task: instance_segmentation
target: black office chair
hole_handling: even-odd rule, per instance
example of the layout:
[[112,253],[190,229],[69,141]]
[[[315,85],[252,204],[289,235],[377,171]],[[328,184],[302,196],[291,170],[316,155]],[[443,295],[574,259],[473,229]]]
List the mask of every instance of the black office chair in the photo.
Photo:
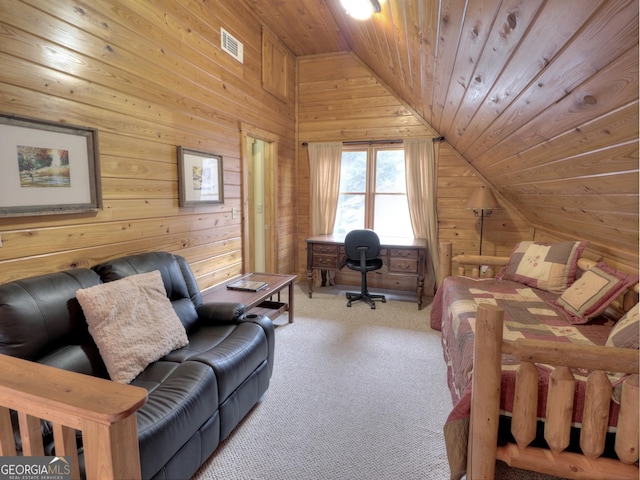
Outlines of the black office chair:
[[355,301],[362,301],[370,305],[372,309],[376,309],[375,300],[380,300],[386,304],[386,299],[384,295],[378,294],[369,294],[367,287],[367,280],[366,276],[368,272],[380,269],[383,264],[382,260],[378,258],[380,251],[380,241],[378,235],[372,230],[364,229],[350,231],[345,238],[345,247],[347,258],[346,264],[349,269],[361,272],[361,293],[346,293],[348,308]]

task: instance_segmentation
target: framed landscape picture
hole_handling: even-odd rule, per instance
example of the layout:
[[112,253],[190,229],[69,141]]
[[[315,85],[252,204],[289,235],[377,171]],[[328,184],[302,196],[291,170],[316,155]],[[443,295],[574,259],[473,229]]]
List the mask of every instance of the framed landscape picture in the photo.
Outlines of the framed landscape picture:
[[97,211],[101,206],[100,184],[97,139],[97,130],[83,127],[0,114],[0,208],[0,216],[18,216],[41,215]]
[[178,147],[179,183],[179,207],[190,207],[202,204],[218,204],[223,203],[223,171],[222,156],[214,154]]

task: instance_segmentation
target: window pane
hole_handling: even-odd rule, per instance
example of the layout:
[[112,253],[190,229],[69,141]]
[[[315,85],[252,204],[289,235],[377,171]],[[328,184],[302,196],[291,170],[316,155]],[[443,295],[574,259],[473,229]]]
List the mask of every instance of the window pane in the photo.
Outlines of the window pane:
[[338,202],[336,218],[334,229],[334,234],[345,234],[352,230],[364,228],[365,208],[365,195],[348,195],[340,194]]
[[342,153],[340,180],[340,185],[339,190],[341,193],[346,192],[365,192],[366,188],[367,151],[346,151]]
[[377,152],[376,173],[376,193],[406,193],[405,163],[403,150],[380,150]]
[[413,233],[410,220],[407,199],[406,195],[376,195],[375,200],[374,229],[379,236],[390,237],[413,237]]

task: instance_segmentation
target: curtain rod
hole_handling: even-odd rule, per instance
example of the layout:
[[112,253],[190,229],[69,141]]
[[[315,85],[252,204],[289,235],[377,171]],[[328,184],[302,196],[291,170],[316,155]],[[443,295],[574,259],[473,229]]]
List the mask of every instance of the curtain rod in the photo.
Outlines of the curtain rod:
[[[343,145],[360,145],[383,144],[388,144],[403,143],[403,139],[398,139],[394,140],[364,141],[358,141],[342,142]],[[432,140],[434,142],[442,142],[446,139],[442,136],[438,137],[433,137]],[[302,144],[303,148],[308,146],[308,142],[303,142]]]
[[345,145],[361,145],[384,144],[390,144],[403,143],[403,139],[397,139],[393,140],[380,140],[360,141],[356,141],[342,142],[344,146]]

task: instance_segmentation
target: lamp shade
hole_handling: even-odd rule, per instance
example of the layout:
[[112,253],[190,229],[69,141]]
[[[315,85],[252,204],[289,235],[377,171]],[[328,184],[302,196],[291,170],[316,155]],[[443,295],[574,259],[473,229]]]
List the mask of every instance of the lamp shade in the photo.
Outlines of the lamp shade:
[[466,208],[476,210],[491,210],[497,208],[500,206],[495,196],[491,190],[483,186],[476,189],[473,193],[468,203]]

